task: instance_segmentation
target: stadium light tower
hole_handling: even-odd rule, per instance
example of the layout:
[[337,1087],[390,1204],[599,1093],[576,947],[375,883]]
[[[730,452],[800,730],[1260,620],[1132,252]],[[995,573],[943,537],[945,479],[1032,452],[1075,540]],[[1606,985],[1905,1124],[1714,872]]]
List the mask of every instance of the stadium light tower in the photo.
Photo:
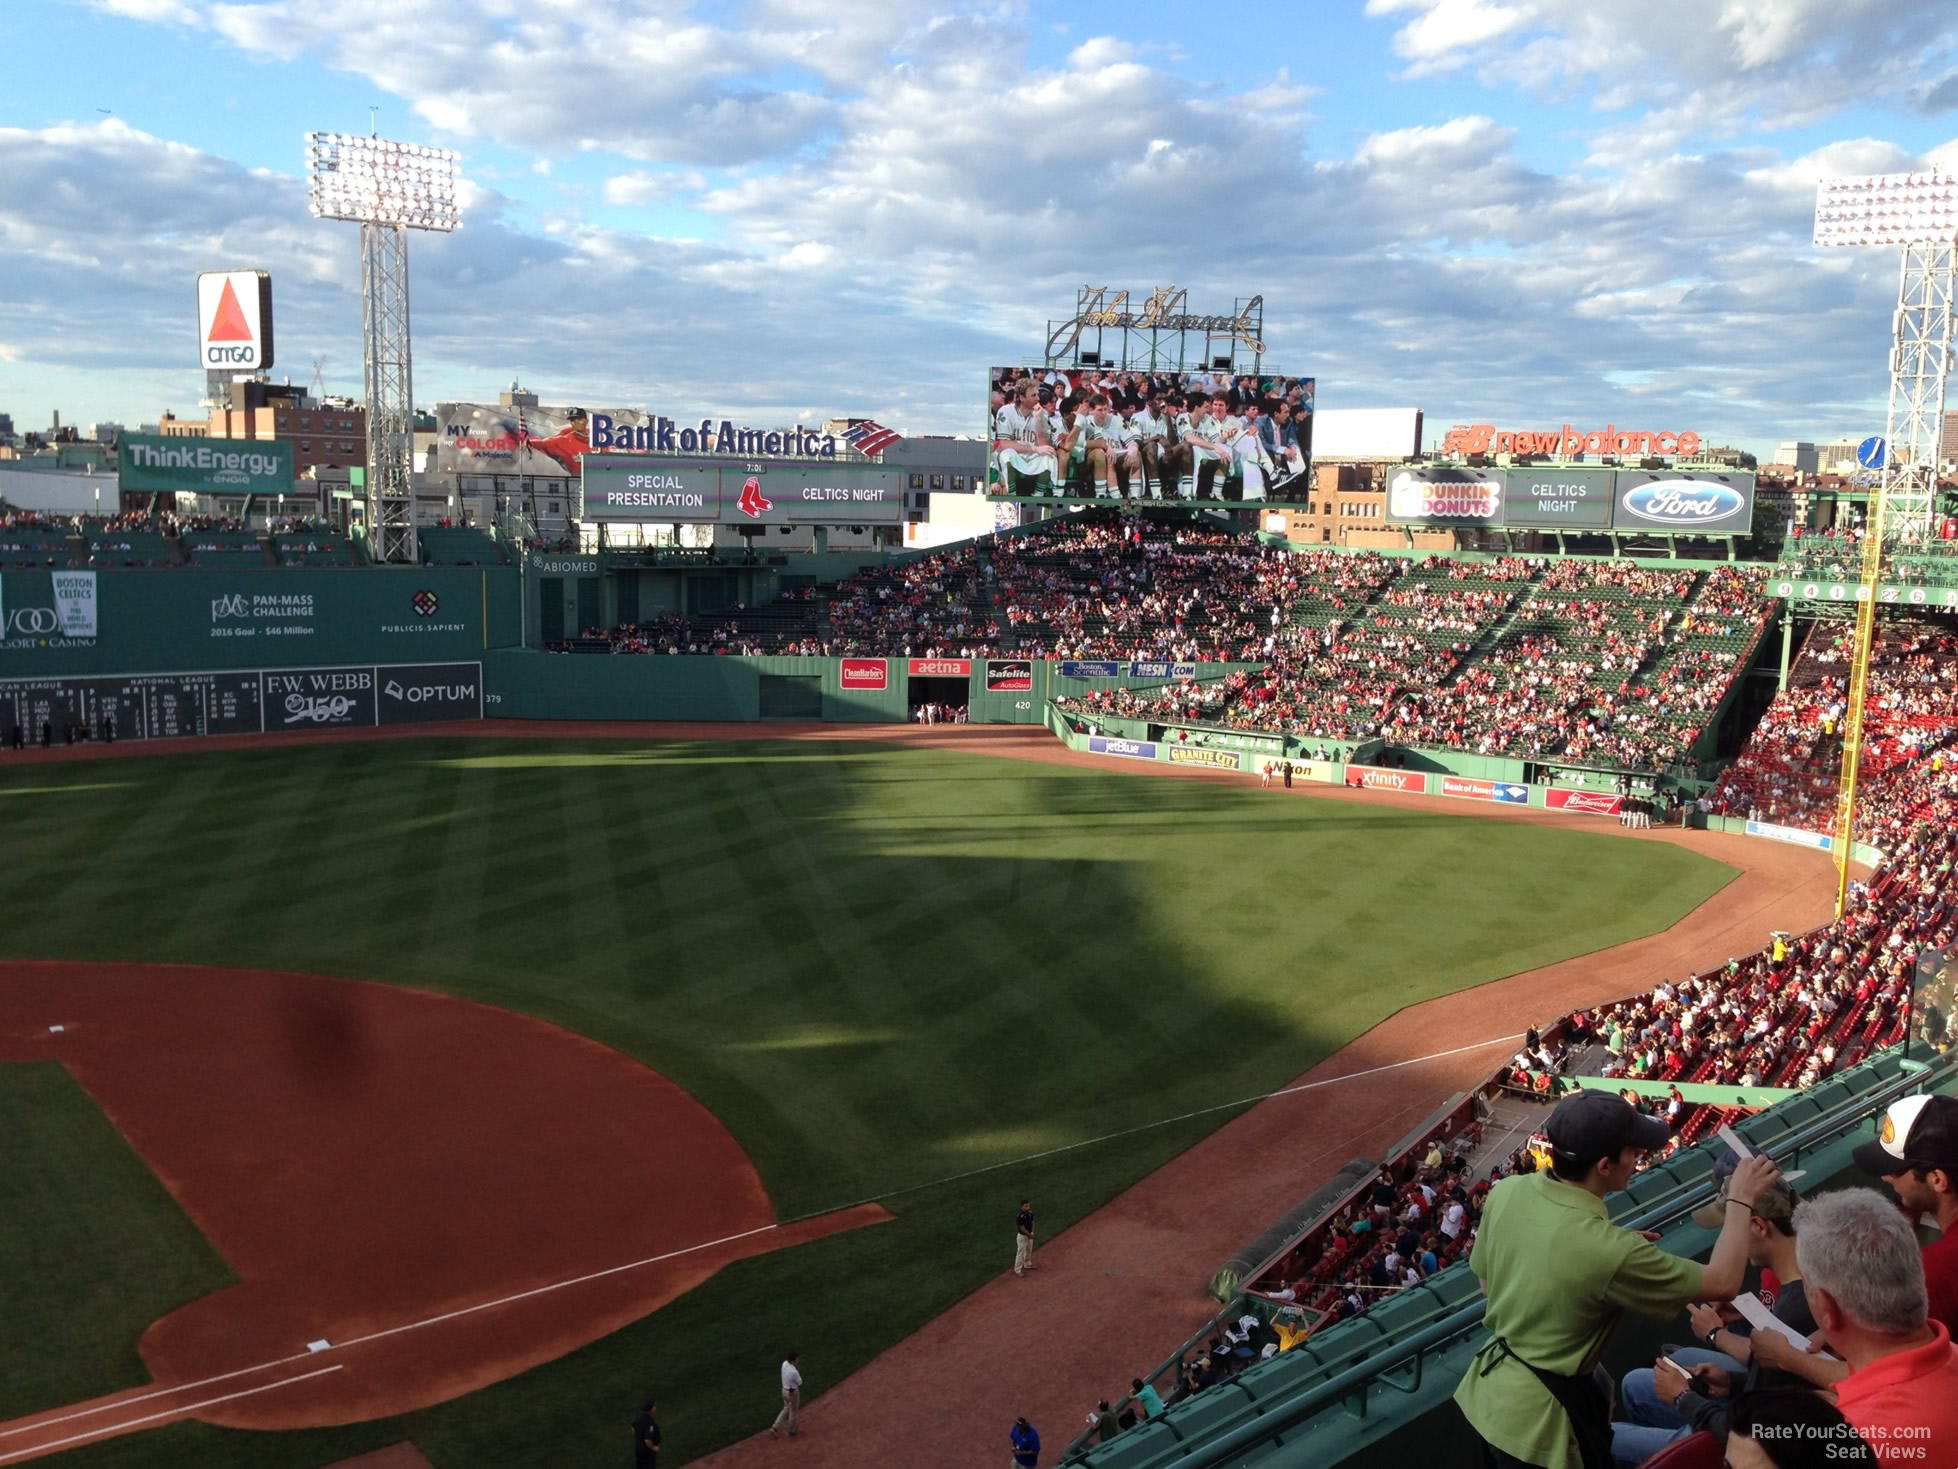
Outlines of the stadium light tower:
[[1887,556],[1924,544],[1931,538],[1936,506],[1941,425],[1949,373],[1958,282],[1958,176],[1929,172],[1823,179],[1817,186],[1814,239],[1817,248],[1887,246],[1901,249],[1900,280],[1890,361],[1891,379],[1884,459],[1866,519],[1858,611],[1839,785],[1835,841],[1838,870],[1837,915],[1845,911],[1854,832],[1854,814],[1876,607]]
[[413,411],[407,231],[417,229],[448,233],[457,228],[456,155],[450,151],[364,136],[316,132],[306,134],[312,215],[361,225],[363,326],[366,409],[366,511],[371,551],[382,562],[419,560],[412,477]]

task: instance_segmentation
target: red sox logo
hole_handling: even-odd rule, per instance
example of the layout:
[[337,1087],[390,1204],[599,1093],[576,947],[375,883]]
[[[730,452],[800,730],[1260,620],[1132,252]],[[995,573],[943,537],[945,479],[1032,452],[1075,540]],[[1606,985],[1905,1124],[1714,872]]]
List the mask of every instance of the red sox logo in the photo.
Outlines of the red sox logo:
[[758,518],[772,508],[772,501],[762,495],[760,479],[756,476],[750,476],[745,479],[738,502],[739,509],[751,518]]

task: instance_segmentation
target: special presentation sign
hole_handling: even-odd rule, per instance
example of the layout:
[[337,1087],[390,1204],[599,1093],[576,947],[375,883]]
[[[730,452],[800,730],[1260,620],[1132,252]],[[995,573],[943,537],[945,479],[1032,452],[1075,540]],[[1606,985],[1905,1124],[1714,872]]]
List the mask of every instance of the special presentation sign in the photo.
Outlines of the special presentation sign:
[[876,464],[849,462],[687,460],[676,456],[586,455],[582,458],[582,520],[657,523],[783,524],[787,523],[896,524],[903,520],[902,470]]

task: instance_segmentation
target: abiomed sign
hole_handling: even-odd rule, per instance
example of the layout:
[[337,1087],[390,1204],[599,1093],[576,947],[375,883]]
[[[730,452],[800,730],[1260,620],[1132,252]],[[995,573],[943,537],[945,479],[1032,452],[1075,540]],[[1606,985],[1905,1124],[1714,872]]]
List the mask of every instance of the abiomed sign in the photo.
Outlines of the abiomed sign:
[[294,492],[293,448],[289,441],[191,438],[126,433],[121,436],[118,449],[118,482],[120,490],[235,495],[282,495]]

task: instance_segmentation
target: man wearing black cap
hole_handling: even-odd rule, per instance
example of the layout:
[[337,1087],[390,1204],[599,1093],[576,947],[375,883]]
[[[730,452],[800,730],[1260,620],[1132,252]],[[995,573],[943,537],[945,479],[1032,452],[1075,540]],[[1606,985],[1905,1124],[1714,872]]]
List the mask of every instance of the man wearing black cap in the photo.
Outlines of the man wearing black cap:
[[1759,1156],[1740,1163],[1728,1185],[1724,1224],[1707,1266],[1667,1254],[1639,1235],[1610,1223],[1603,1199],[1629,1182],[1642,1153],[1663,1147],[1669,1138],[1663,1120],[1642,1116],[1610,1092],[1586,1090],[1559,1101],[1545,1125],[1553,1149],[1550,1170],[1503,1180],[1490,1192],[1469,1262],[1489,1300],[1484,1321],[1493,1338],[1476,1354],[1454,1398],[1482,1442],[1482,1462],[1494,1469],[1526,1464],[1544,1469],[1608,1469],[1612,1462],[1608,1383],[1596,1382],[1596,1360],[1621,1310],[1662,1317],[1694,1301],[1729,1301],[1744,1282],[1752,1208],[1779,1174],[1771,1161]]
[[1885,1180],[1907,1213],[1918,1219],[1929,1215],[1942,1234],[1922,1252],[1929,1297],[1929,1315],[1958,1337],[1958,1098],[1928,1093],[1900,1099],[1886,1110],[1876,1139],[1859,1145],[1852,1155],[1858,1167]]

